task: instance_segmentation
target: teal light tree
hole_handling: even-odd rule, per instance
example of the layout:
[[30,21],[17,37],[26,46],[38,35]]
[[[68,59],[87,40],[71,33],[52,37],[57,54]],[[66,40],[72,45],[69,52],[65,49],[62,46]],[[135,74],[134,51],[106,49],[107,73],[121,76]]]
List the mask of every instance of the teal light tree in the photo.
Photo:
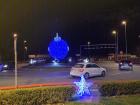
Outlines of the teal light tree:
[[79,96],[87,95],[91,95],[89,88],[91,87],[92,83],[90,83],[86,82],[86,81],[83,75],[82,74],[80,82],[74,82],[74,83],[78,88],[76,94]]

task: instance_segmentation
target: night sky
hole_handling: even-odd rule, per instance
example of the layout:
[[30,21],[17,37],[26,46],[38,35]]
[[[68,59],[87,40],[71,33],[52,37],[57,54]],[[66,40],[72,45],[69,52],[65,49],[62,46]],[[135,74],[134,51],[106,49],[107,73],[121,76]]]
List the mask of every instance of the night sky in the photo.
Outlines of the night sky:
[[130,53],[136,53],[136,48],[140,46],[140,40],[138,37],[140,34],[139,24],[140,24],[140,0],[0,0],[0,52],[1,56],[7,58],[7,59],[13,55],[13,41],[12,36],[13,32],[17,32],[19,36],[18,41],[18,51],[20,58],[23,54],[23,40],[27,40],[29,47],[29,53],[38,53],[42,54],[47,53],[47,48],[50,41],[55,35],[57,31],[61,36],[61,37],[67,41],[70,47],[70,55],[72,54],[79,53],[79,48],[80,44],[87,44],[87,41],[89,41],[93,44],[102,43],[114,43],[114,39],[111,35],[111,30],[115,28],[119,31],[119,44],[120,50],[124,50],[124,26],[121,26],[121,20],[127,19],[128,23],[127,29],[128,45],[128,49]]

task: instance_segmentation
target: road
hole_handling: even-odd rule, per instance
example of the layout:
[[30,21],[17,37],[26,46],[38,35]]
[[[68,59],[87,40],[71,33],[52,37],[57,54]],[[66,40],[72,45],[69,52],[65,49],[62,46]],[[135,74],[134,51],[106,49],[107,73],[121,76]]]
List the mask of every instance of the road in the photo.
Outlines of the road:
[[[44,65],[40,66],[35,66],[23,68],[18,70],[18,85],[27,85],[31,84],[46,83],[50,83],[67,82],[71,82],[71,83],[75,81],[79,81],[80,78],[74,78],[70,77],[69,73],[71,68],[69,67],[48,67],[47,65]],[[106,77],[94,77],[89,79],[88,81],[103,80],[140,80],[140,65],[134,65],[134,70],[132,71],[119,71],[118,68],[118,64],[114,62],[97,62],[97,64],[103,67],[107,68],[107,72]],[[3,71],[5,72],[0,72],[0,86],[14,86],[14,71]]]

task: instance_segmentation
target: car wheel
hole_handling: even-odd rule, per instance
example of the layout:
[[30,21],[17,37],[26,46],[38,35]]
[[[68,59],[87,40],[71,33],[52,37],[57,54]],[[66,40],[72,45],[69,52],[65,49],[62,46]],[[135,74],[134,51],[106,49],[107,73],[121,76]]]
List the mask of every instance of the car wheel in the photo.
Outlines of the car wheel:
[[133,71],[133,67],[132,66],[130,70]]
[[104,77],[105,77],[105,71],[102,71],[101,76]]
[[84,76],[85,79],[88,79],[89,77],[89,73],[85,73]]
[[71,75],[70,78],[74,78],[76,77]]

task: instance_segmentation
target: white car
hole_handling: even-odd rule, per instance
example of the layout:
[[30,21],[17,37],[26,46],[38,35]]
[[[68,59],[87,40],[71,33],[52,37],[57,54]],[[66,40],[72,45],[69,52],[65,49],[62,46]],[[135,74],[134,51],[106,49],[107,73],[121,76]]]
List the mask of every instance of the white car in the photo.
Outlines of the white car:
[[90,77],[96,76],[100,76],[104,77],[106,73],[106,69],[101,67],[100,67],[94,63],[78,63],[73,67],[72,68],[70,72],[70,76],[75,77],[73,76],[79,77],[83,75],[86,79]]

